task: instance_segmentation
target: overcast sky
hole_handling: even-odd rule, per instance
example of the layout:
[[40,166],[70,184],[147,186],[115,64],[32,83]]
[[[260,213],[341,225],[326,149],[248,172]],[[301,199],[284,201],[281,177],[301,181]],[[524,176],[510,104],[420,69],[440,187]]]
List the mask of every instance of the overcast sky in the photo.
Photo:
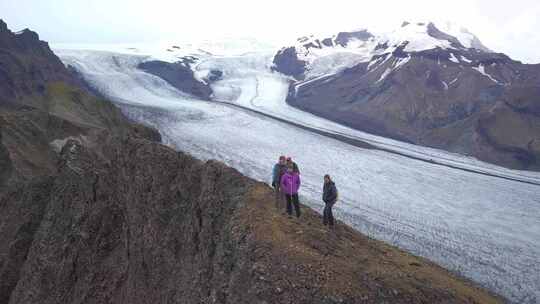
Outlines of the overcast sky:
[[252,37],[264,41],[290,40],[298,36],[313,33],[328,33],[366,27],[381,31],[390,30],[398,26],[405,20],[448,20],[464,26],[477,35],[484,44],[494,50],[506,53],[516,59],[531,63],[540,63],[540,0],[517,0],[511,1],[489,0],[455,0],[451,1],[403,0],[352,1],[276,0],[269,1],[243,0],[199,0],[185,1],[149,0],[0,0],[0,15],[12,30],[19,30],[28,27],[38,32],[43,40],[58,43],[123,43],[153,41],[174,39],[178,41],[193,39],[224,37]]

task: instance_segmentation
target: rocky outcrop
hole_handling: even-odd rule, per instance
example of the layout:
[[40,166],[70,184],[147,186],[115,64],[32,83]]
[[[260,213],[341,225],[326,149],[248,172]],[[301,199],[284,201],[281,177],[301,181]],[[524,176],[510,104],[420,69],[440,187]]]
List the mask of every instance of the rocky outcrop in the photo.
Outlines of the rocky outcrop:
[[292,76],[298,79],[302,79],[305,70],[306,62],[299,59],[296,52],[294,47],[289,47],[281,50],[277,53],[273,60],[273,70],[278,71],[286,75]]
[[172,63],[161,61],[146,61],[138,65],[138,68],[163,79],[173,86],[181,91],[209,101],[212,94],[212,91],[209,85],[195,78],[194,74],[189,65],[181,62]]
[[464,47],[458,39],[448,34],[443,32],[437,28],[434,24],[430,22],[427,26],[427,34],[432,37],[441,40],[445,40],[449,41],[454,48],[464,48]]
[[494,303],[498,300],[430,263],[368,238],[341,224],[335,231],[326,231],[320,226],[321,217],[306,208],[301,220],[291,220],[273,208],[273,193],[268,186],[256,182],[217,162],[204,163],[166,147],[140,138],[106,136],[99,139],[100,147],[93,148],[92,141],[69,140],[62,148],[57,175],[32,186],[31,191],[10,192],[0,203],[0,234],[3,238],[0,247],[0,260],[3,289],[8,295],[3,303],[307,303],[379,303],[383,301],[395,303]]
[[52,185],[52,178],[46,177],[34,178],[31,182],[20,183],[9,189],[0,192],[0,226],[0,303],[9,303],[11,294],[19,281],[21,274],[21,270],[26,261],[29,250],[34,241],[35,234],[42,221],[45,210],[50,198],[50,193]]
[[222,79],[223,77],[223,72],[219,70],[210,70],[210,71],[207,77],[208,82],[214,82]]
[[12,173],[13,167],[9,153],[9,152],[2,142],[2,132],[1,128],[2,124],[0,124],[0,191],[2,190],[10,177]]
[[[338,33],[335,39],[335,43],[340,45],[344,47],[347,46],[352,39],[356,39],[364,41],[374,37],[375,36],[366,30],[359,30],[361,31],[347,32],[342,32]],[[331,46],[328,43],[327,46]],[[330,41],[332,41],[331,38]]]

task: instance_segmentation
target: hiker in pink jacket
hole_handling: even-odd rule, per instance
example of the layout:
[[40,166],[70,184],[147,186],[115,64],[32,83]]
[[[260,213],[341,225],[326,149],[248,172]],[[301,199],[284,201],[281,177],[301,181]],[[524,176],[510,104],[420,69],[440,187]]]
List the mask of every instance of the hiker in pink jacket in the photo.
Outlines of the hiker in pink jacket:
[[294,205],[297,217],[300,217],[300,209],[298,196],[298,192],[301,182],[299,173],[294,171],[293,165],[289,165],[286,172],[283,175],[281,179],[281,188],[285,193],[286,198],[287,202],[287,212],[291,217],[292,213],[292,206]]

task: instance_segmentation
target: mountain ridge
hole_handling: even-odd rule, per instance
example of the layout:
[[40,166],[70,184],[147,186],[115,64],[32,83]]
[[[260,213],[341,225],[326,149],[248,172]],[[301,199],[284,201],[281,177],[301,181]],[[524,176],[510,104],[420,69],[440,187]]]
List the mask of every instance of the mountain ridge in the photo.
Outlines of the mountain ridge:
[[[387,40],[383,43],[370,37],[362,43],[353,44],[352,55],[339,46],[324,47],[312,44],[284,48],[275,54],[273,69],[292,77],[287,102],[296,107],[360,130],[404,141],[473,156],[485,161],[511,168],[525,170],[539,170],[540,151],[538,147],[540,127],[537,114],[540,71],[540,65],[523,64],[503,54],[475,48],[467,48],[454,37],[440,31],[431,24],[404,24],[405,28],[415,26],[423,30],[412,31],[411,37],[420,34],[421,38],[413,42],[406,39]],[[509,122],[510,132],[502,127]]]
[[[449,24],[445,26],[452,34],[447,33],[441,30],[432,22],[419,22],[413,23],[405,21],[399,28],[389,32],[373,33],[366,29],[361,29],[348,32],[340,32],[329,37],[319,38],[313,35],[300,37],[293,47],[300,63],[304,61],[305,71],[300,73],[285,73],[301,80],[308,80],[324,74],[333,74],[362,62],[369,62],[375,57],[401,50],[407,52],[420,52],[437,48],[461,50],[466,49],[476,49],[483,52],[492,52],[484,46],[476,36],[463,28],[458,28]],[[275,61],[276,69],[287,68]],[[287,51],[290,47],[286,47],[277,53],[276,58],[280,57],[280,52]],[[334,66],[325,67],[326,63]]]

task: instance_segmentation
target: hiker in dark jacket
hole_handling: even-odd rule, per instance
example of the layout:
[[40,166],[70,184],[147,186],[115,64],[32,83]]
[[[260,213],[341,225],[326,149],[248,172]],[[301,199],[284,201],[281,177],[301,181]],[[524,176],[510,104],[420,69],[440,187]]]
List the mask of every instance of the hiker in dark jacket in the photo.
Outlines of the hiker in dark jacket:
[[337,189],[334,182],[332,181],[330,176],[327,173],[324,177],[323,195],[322,198],[325,203],[325,207],[323,213],[323,225],[329,225],[330,229],[334,227],[334,218],[332,212],[332,206],[336,203],[338,196]]
[[289,165],[287,168],[287,172],[282,176],[281,183],[281,188],[285,193],[286,198],[287,202],[287,212],[290,218],[292,214],[293,205],[296,212],[296,216],[300,218],[300,208],[299,204],[298,191],[301,183],[299,174],[293,170],[293,166]]
[[294,172],[298,173],[299,175],[300,173],[300,172],[297,164],[294,161],[293,162],[291,157],[287,157],[287,166],[292,166]]
[[273,168],[272,182],[272,186],[275,191],[275,205],[278,209],[282,207],[285,200],[285,196],[283,191],[280,186],[281,184],[281,179],[283,175],[286,171],[287,166],[286,165],[286,160],[285,156],[280,156],[278,163],[275,164]]

